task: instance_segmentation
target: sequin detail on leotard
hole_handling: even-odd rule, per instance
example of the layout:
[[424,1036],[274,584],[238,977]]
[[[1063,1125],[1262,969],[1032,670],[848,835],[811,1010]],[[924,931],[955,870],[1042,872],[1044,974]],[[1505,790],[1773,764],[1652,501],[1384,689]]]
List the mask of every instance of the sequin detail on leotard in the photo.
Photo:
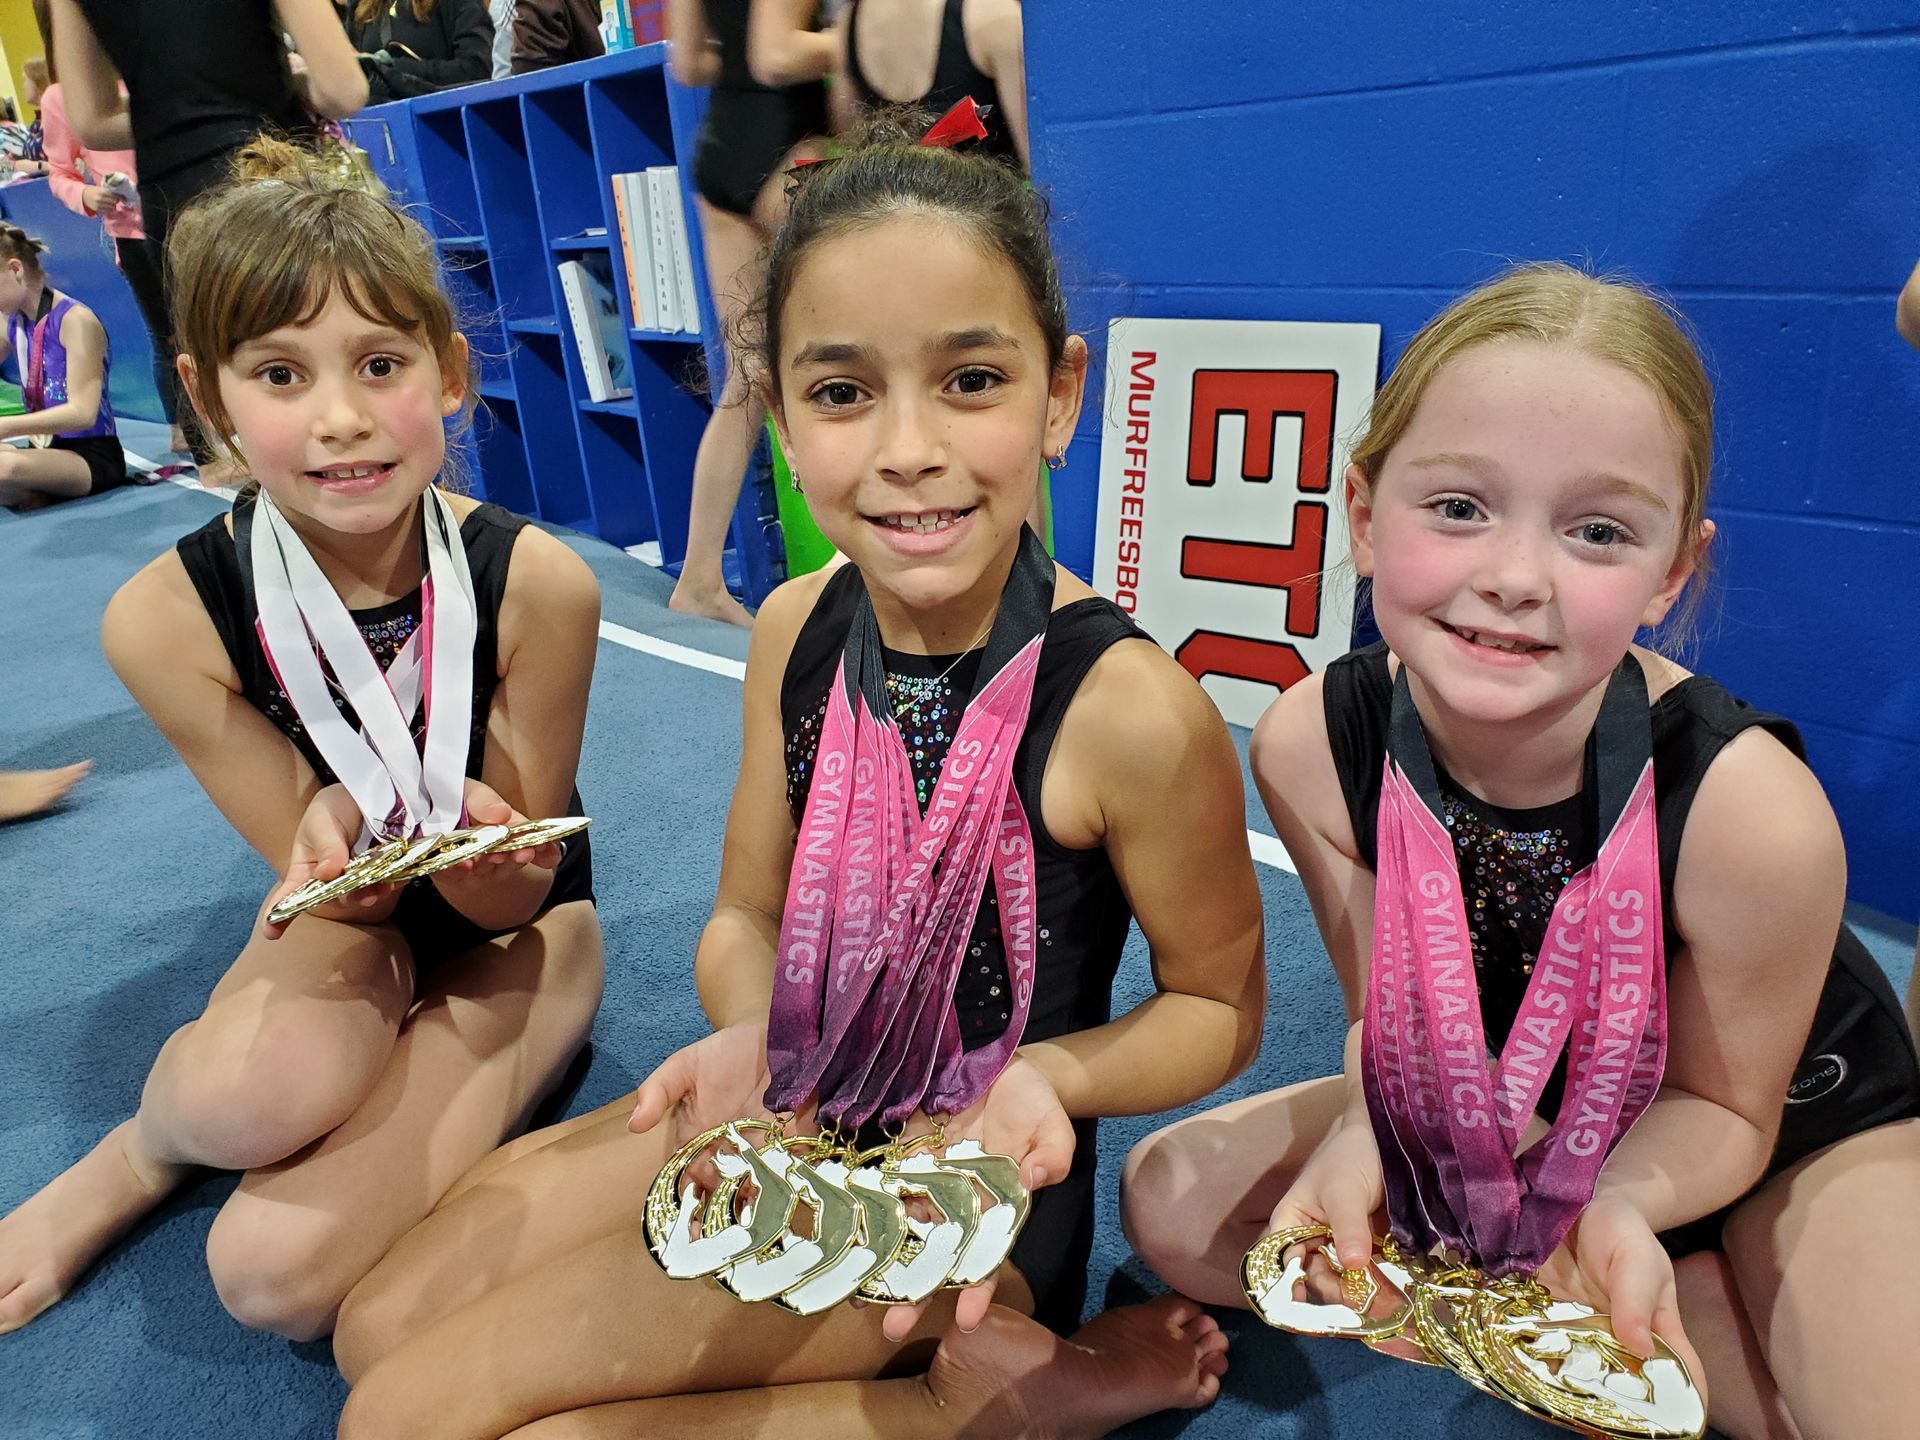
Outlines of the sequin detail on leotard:
[[[396,601],[364,610],[350,612],[373,658],[384,674],[420,624],[420,593],[416,591]],[[263,711],[296,742],[305,734],[305,728],[279,684],[270,685],[264,697]],[[345,702],[345,694],[322,656],[322,670],[337,706],[346,716],[353,714]],[[421,712],[410,720],[417,740],[424,727],[424,710],[423,706]]]
[[1471,797],[1443,795],[1443,820],[1454,840],[1476,967],[1483,970],[1493,961],[1514,957],[1521,974],[1530,974],[1538,946],[1559,896],[1577,868],[1571,857],[1571,838],[1563,826],[1536,829],[1505,829],[1481,815]]

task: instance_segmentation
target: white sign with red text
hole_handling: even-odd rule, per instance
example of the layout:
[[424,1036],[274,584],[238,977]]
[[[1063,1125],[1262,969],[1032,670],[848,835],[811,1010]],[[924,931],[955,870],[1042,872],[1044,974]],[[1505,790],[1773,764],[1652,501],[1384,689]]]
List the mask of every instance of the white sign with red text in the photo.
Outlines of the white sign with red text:
[[1250,727],[1281,690],[1343,654],[1350,648],[1355,580],[1349,565],[1343,476],[1349,443],[1367,418],[1378,371],[1380,328],[1372,324],[1119,318],[1110,324],[1094,581],[1196,676],[1230,722]]

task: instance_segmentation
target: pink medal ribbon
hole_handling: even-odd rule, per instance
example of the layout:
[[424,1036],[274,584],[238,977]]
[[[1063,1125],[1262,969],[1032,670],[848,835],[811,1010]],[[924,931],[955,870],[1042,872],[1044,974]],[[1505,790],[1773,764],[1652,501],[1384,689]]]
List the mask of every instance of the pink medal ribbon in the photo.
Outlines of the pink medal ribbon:
[[[1597,804],[1599,858],[1568,881],[1555,904],[1531,979],[1497,1061],[1490,1064],[1454,843],[1444,824],[1438,779],[1404,668],[1396,676],[1378,820],[1375,929],[1362,1043],[1362,1078],[1385,1175],[1389,1215],[1396,1238],[1416,1254],[1442,1246],[1493,1274],[1532,1273],[1552,1254],[1592,1197],[1608,1154],[1651,1102],[1664,1067],[1666,1036],[1664,940],[1649,709],[1644,674],[1628,655],[1608,684],[1586,754],[1586,792]],[[1517,1156],[1526,1128],[1562,1054],[1568,1061],[1563,1100],[1545,1137]]]
[[[769,1020],[770,1110],[792,1112],[817,1095],[822,1118],[853,1130],[873,1119],[896,1126],[917,1109],[951,1115],[973,1104],[1007,1065],[1025,1027],[1037,954],[1031,828],[1014,786],[1014,762],[1025,726],[1052,597],[1054,566],[1031,531],[1024,534],[987,641],[974,693],[966,704],[923,817],[917,806],[911,762],[886,698],[882,649],[870,599],[862,592],[828,698],[789,878]],[[998,896],[1012,998],[1008,1029],[985,1047],[964,1051],[952,1000],[974,919],[990,879]]]

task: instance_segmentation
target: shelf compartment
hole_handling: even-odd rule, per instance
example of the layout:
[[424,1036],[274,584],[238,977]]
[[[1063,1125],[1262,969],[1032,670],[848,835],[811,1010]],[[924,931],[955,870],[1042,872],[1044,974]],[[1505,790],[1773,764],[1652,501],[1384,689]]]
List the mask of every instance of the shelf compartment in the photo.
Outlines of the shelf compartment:
[[521,105],[539,210],[548,235],[571,235],[606,222],[597,194],[598,177],[588,129],[584,92],[579,86],[523,95]]
[[601,537],[622,548],[657,539],[657,520],[648,483],[642,438],[631,401],[613,402],[583,402],[577,417],[580,448]]
[[660,342],[687,345],[696,345],[701,343],[705,337],[701,334],[682,331],[668,331],[629,326],[628,332],[629,338],[641,342]]
[[477,455],[476,492],[479,497],[523,514],[536,515],[539,510],[529,469],[527,448],[522,432],[522,418],[516,405],[507,404],[495,409],[484,406],[475,414],[473,428],[469,435],[470,453]]
[[429,227],[436,234],[468,236],[481,233],[480,212],[461,111],[418,114],[415,136],[430,216]]
[[589,496],[582,451],[576,431],[572,389],[562,355],[562,343],[557,331],[521,331],[524,341],[513,350],[511,369],[533,489],[542,519],[595,534],[601,534]]

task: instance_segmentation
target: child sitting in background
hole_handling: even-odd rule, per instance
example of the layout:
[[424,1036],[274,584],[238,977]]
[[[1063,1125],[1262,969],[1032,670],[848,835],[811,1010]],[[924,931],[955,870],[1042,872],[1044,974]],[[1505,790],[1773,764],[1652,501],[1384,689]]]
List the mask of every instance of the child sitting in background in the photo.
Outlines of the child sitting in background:
[[21,509],[100,492],[127,482],[128,476],[107,393],[109,350],[106,333],[92,310],[50,285],[38,258],[48,247],[16,225],[0,221],[0,314],[6,321],[6,345],[15,355],[27,410],[24,414],[0,417],[0,440],[31,438],[36,449],[0,448],[0,503]]

